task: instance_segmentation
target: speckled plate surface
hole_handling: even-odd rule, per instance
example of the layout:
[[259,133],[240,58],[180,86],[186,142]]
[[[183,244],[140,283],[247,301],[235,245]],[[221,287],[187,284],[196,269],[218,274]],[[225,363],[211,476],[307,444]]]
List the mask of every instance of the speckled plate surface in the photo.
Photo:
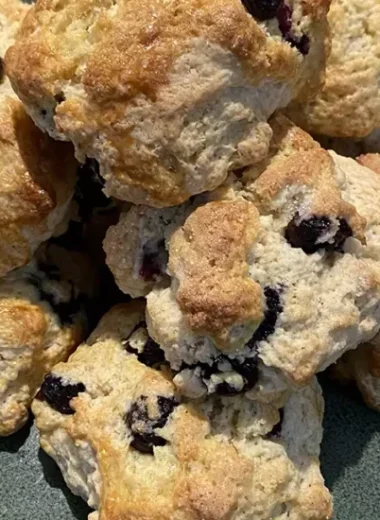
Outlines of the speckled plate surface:
[[[356,391],[339,388],[324,378],[322,381],[326,400],[325,433],[322,449],[322,469],[328,486],[334,494],[335,508],[334,520],[376,520],[380,518],[380,415],[366,408]],[[29,425],[11,438],[0,440],[0,520],[86,520],[89,510],[79,498],[73,496],[66,487],[58,469],[51,459],[38,448],[37,434],[33,426]]]

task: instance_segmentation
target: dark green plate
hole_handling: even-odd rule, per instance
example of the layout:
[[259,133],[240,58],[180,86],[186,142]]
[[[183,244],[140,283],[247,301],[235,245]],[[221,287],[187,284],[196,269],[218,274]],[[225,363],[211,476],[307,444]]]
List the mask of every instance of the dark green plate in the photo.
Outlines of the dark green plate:
[[[343,391],[328,381],[322,380],[326,400],[325,431],[322,449],[322,468],[328,487],[333,491],[335,502],[335,520],[376,520],[380,518],[380,414],[367,410],[356,391]],[[58,469],[52,460],[39,449],[35,429],[30,425],[10,438],[0,440],[0,520],[86,520],[90,509],[78,498],[73,496],[65,485]]]

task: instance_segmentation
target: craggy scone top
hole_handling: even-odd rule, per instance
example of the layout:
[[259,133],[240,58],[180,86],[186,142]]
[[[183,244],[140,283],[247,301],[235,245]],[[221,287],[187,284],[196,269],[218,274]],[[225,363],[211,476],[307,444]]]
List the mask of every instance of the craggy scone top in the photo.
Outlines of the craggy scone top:
[[19,26],[29,7],[16,0],[5,1],[1,0],[0,5],[0,203],[2,210],[0,216],[0,276],[29,262],[37,248],[42,242],[50,238],[64,217],[74,191],[75,177],[77,166],[71,145],[55,142],[35,126],[13,91],[5,74],[3,60],[6,50],[13,42],[17,34]]
[[329,44],[326,17],[330,0],[276,0],[272,2],[229,0],[116,0],[40,0],[29,12],[17,42],[7,54],[6,65],[13,86],[37,124],[53,136],[74,142],[79,160],[84,160],[86,155],[99,161],[107,194],[128,201],[162,207],[181,203],[192,195],[215,188],[224,181],[230,168],[256,163],[266,155],[271,134],[267,119],[278,108],[287,105],[292,98],[304,98],[314,92],[320,84]]
[[160,369],[159,349],[148,335],[141,301],[114,307],[103,319],[86,344],[80,346],[67,363],[58,364],[45,379],[33,405],[42,448],[57,461],[70,488],[85,499],[95,511],[88,517],[100,520],[122,520],[132,518],[143,518],[151,520],[243,520],[249,518],[264,520],[287,517],[296,520],[326,520],[332,516],[331,499],[320,474],[318,457],[322,430],[323,400],[316,381],[284,401],[273,404],[254,403],[242,395],[228,398],[212,397],[203,403],[189,404],[178,395],[168,372]]
[[307,134],[281,116],[271,120],[274,134],[267,160],[230,178],[228,183],[213,193],[195,199],[176,209],[155,210],[139,206],[122,215],[119,223],[108,231],[104,244],[108,264],[123,292],[147,296],[147,321],[150,334],[163,350],[175,374],[174,383],[191,398],[206,393],[231,394],[250,391],[253,398],[265,399],[268,393],[275,395],[284,385],[283,374],[290,383],[304,385],[318,371],[333,363],[344,352],[373,337],[379,329],[380,261],[380,177],[355,161],[324,150]]
[[326,80],[324,87],[315,99],[302,105],[297,103],[289,112],[292,118],[305,129],[315,133],[338,137],[350,137],[361,138],[365,137],[380,126],[380,0],[333,0],[331,6],[328,17],[332,39],[332,51],[327,63]]

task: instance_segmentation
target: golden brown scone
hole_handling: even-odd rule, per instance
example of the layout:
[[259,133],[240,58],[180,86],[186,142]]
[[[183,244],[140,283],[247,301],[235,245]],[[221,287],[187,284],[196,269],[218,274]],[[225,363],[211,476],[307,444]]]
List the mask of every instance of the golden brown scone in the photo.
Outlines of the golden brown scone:
[[296,104],[289,109],[288,114],[299,124],[307,130],[314,133],[338,137],[364,138],[373,131],[380,127],[380,0],[333,0],[331,6],[328,18],[331,29],[332,43],[332,51],[327,63],[325,86],[314,100],[303,104]]
[[66,360],[75,347],[84,339],[87,328],[87,309],[94,292],[92,285],[95,278],[92,273],[90,264],[83,254],[65,250],[51,243],[39,249],[35,258],[30,264],[9,274],[0,281],[0,436],[6,436],[18,430],[26,422],[31,402],[44,377],[57,362]]
[[152,368],[157,347],[147,335],[143,304],[133,303],[113,308],[105,317],[85,345],[80,346],[68,362],[58,364],[44,381],[33,406],[42,448],[58,463],[68,486],[96,510],[88,517],[100,520],[128,520],[134,518],[149,520],[242,520],[246,519],[265,520],[287,518],[294,520],[328,520],[332,513],[331,499],[320,474],[318,457],[322,430],[323,400],[317,382],[291,395],[289,400],[273,404],[252,403],[244,395],[227,398],[215,397],[194,405],[181,401],[168,373]]
[[230,179],[226,186],[177,210],[181,218],[171,217],[163,210],[140,207],[123,216],[117,226],[109,231],[105,242],[108,262],[123,290],[131,288],[147,298],[147,323],[152,336],[165,352],[166,357],[175,372],[174,383],[190,398],[208,393],[231,394],[251,390],[251,398],[264,399],[284,384],[305,385],[316,372],[332,364],[345,352],[374,337],[378,333],[380,321],[380,177],[371,170],[355,161],[324,150],[307,134],[280,116],[270,121],[275,132],[267,159]]
[[272,131],[266,121],[277,108],[286,106],[292,98],[306,98],[320,86],[329,43],[326,16],[330,0],[275,0],[271,2],[231,0],[68,0],[61,4],[56,0],[40,0],[29,12],[17,42],[7,54],[6,65],[13,86],[37,125],[56,137],[74,142],[78,159],[83,160],[87,156],[99,160],[107,194],[136,203],[160,207],[179,204],[194,194],[213,189],[224,181],[230,169],[254,163],[265,157]]
[[[50,237],[64,218],[73,193],[77,166],[72,148],[69,144],[55,142],[35,126],[13,91],[7,78],[3,75],[0,81],[0,254],[0,277],[5,275],[8,271],[26,264],[31,258],[39,245]],[[28,8],[25,4],[11,0],[10,2],[1,0],[0,5],[0,63],[5,54],[7,47],[13,43],[20,23]]]

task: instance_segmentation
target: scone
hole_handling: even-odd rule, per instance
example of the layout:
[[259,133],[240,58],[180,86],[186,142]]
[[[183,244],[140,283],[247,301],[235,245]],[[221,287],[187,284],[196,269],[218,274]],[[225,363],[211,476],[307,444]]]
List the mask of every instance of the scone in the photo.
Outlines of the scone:
[[332,38],[332,51],[327,63],[325,85],[316,98],[304,104],[297,104],[288,111],[294,120],[304,128],[314,133],[338,137],[364,138],[380,126],[380,0],[333,0],[328,17]]
[[[344,383],[352,381],[356,383],[364,399],[368,406],[376,410],[380,411],[380,334],[379,334],[367,344],[360,345],[358,349],[348,352],[339,360],[337,364],[333,365],[331,371],[336,378]],[[380,154],[367,154],[356,158],[359,163],[371,169],[380,176]]]
[[84,499],[96,511],[88,516],[93,520],[125,520],[135,518],[150,520],[251,520],[288,519],[297,520],[325,520],[331,517],[331,499],[320,474],[318,457],[322,431],[323,400],[317,382],[291,395],[287,402],[274,405],[262,405],[246,399],[243,395],[229,398],[214,397],[196,404],[189,404],[178,396],[169,374],[159,370],[160,361],[154,351],[159,348],[147,335],[142,304],[134,302],[113,308],[104,318],[87,343],[79,347],[67,363],[59,363],[45,379],[33,405],[42,448],[57,462],[70,489]]
[[85,337],[87,326],[86,308],[93,290],[91,286],[93,280],[90,276],[91,269],[82,254],[66,251],[52,244],[39,250],[35,259],[28,265],[12,272],[0,281],[0,436],[6,436],[17,430],[26,422],[31,401],[43,378],[56,363],[66,359],[73,350]]
[[109,230],[105,242],[108,263],[122,289],[147,297],[147,321],[150,334],[165,352],[165,357],[175,372],[174,383],[190,398],[208,393],[231,394],[248,391],[252,398],[267,399],[288,384],[306,385],[315,373],[333,363],[345,352],[374,337],[380,326],[380,176],[355,161],[324,150],[309,136],[281,116],[270,121],[275,131],[269,157],[261,164],[241,172],[217,192],[208,195],[214,201],[194,200],[177,209],[161,210],[139,207],[122,216],[118,226]]
[[19,23],[29,7],[16,0],[0,0],[0,209],[0,278],[8,272],[29,262],[40,244],[52,236],[58,226],[64,218],[74,191],[77,165],[71,145],[54,141],[35,126],[12,90],[9,82],[4,75],[3,58],[8,46],[12,44],[17,32]]
[[320,85],[329,44],[326,16],[330,0],[155,0],[68,0],[61,4],[55,0],[37,2],[24,22],[19,39],[7,54],[6,67],[14,88],[38,126],[57,138],[74,142],[78,159],[95,158],[100,164],[106,193],[122,200],[159,207],[170,206],[181,203],[195,194],[216,188],[224,181],[229,170],[258,162],[266,156],[271,135],[267,119],[277,108],[286,106],[294,97],[302,99],[314,93]]

